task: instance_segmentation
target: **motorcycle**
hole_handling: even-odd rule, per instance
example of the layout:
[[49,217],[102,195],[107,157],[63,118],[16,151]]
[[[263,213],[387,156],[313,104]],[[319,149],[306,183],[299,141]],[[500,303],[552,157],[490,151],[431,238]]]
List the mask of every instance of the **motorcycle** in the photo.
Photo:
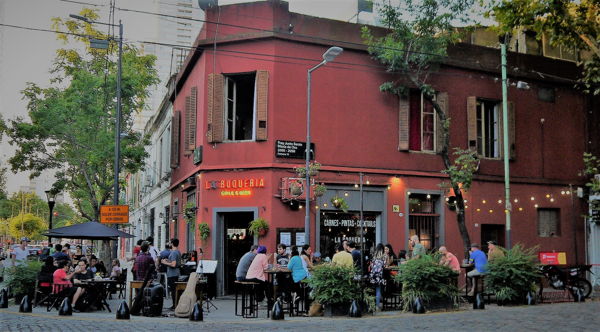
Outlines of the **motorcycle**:
[[544,265],[539,267],[541,272],[547,279],[551,287],[558,290],[562,290],[569,289],[574,295],[577,289],[581,289],[585,298],[590,297],[592,290],[592,285],[586,278],[586,272],[591,272],[591,265],[584,265],[562,268],[552,265]]

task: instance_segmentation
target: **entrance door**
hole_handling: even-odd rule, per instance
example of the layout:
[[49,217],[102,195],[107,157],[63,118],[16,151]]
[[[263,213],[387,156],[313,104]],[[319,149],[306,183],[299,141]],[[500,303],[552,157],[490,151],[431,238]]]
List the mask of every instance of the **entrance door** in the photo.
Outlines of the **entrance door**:
[[224,274],[225,278],[224,285],[224,290],[225,294],[234,294],[234,282],[236,278],[236,269],[240,259],[243,255],[249,251],[254,242],[253,237],[248,234],[248,225],[254,218],[254,212],[222,212],[224,228]]
[[495,241],[500,246],[505,247],[505,225],[491,224],[481,224],[481,242],[482,250],[487,251],[487,241]]

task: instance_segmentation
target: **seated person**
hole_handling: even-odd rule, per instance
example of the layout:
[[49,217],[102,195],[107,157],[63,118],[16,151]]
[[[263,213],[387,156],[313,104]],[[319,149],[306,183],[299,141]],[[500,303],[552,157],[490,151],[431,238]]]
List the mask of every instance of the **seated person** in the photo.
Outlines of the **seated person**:
[[87,280],[92,279],[94,278],[94,274],[89,270],[87,265],[85,261],[81,260],[77,263],[77,267],[79,267],[78,272],[74,274],[73,279],[76,280]]
[[266,247],[262,245],[258,247],[256,256],[250,265],[250,266],[246,275],[246,280],[248,281],[257,282],[261,285],[258,289],[257,294],[257,299],[260,303],[264,298],[266,290],[268,298],[269,294],[269,287],[266,286],[267,280],[267,275],[264,271],[268,266],[268,257],[266,254],[267,250]]
[[475,244],[471,244],[470,255],[470,260],[474,265],[474,269],[467,273],[467,276],[471,279],[472,289],[468,292],[467,296],[473,296],[476,288],[476,284],[472,278],[483,275],[487,272],[487,258],[484,252],[480,250],[479,245],[474,243]]
[[293,245],[291,248],[291,258],[288,265],[288,268],[291,272],[293,283],[293,291],[298,295],[294,297],[294,302],[295,302],[302,297],[300,282],[309,276],[303,263],[303,259],[298,251],[297,246]]
[[56,270],[57,269],[54,265],[54,261],[53,257],[49,256],[45,259],[45,260],[43,265],[38,275],[38,279],[40,287],[49,287],[51,284],[53,280],[53,274]]
[[[68,274],[69,268],[69,264],[64,261],[58,261],[58,268],[53,274],[53,293],[63,293],[67,297],[72,298],[72,303],[77,303],[77,301],[83,293],[83,288],[79,287],[73,287],[71,281],[70,281],[76,273],[82,272],[81,271],[79,266],[75,268],[74,272]],[[75,307],[74,310],[76,312],[80,312]]]
[[63,250],[63,246],[60,244],[56,244],[55,247],[55,253],[51,255],[54,259],[54,261],[57,265],[59,261],[69,261],[70,259],[68,255],[61,250]]
[[122,270],[120,266],[120,261],[117,259],[113,259],[112,264],[112,266],[110,276],[111,279],[117,279],[121,276]]

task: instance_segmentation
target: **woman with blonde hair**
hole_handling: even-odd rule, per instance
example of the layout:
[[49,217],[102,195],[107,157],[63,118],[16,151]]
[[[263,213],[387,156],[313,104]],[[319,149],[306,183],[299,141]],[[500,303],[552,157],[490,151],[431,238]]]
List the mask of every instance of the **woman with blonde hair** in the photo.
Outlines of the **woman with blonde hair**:
[[384,278],[383,273],[387,258],[385,252],[385,248],[383,244],[379,243],[376,247],[375,251],[371,260],[370,265],[369,280],[371,284],[375,286],[376,304],[378,310],[381,310],[382,308],[381,300],[382,286],[386,285],[386,281]]

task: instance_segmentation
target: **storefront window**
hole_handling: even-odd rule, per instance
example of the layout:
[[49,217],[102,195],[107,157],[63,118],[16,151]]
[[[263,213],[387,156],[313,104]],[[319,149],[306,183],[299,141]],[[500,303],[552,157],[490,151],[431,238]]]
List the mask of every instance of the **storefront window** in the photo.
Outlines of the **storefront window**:
[[415,235],[419,236],[420,241],[427,250],[430,250],[438,246],[436,235],[438,231],[438,227],[439,215],[435,209],[438,196],[426,194],[411,194],[409,198],[409,237]]
[[[357,248],[361,248],[361,236],[360,229],[361,225],[360,220],[360,213],[323,212],[321,215],[320,230],[320,250],[322,257],[327,257],[331,258],[335,252],[336,246],[344,240],[353,241],[357,244]],[[363,234],[365,253],[368,257],[368,253],[376,244],[377,218],[379,214],[366,211],[363,215],[364,224],[363,225]]]

